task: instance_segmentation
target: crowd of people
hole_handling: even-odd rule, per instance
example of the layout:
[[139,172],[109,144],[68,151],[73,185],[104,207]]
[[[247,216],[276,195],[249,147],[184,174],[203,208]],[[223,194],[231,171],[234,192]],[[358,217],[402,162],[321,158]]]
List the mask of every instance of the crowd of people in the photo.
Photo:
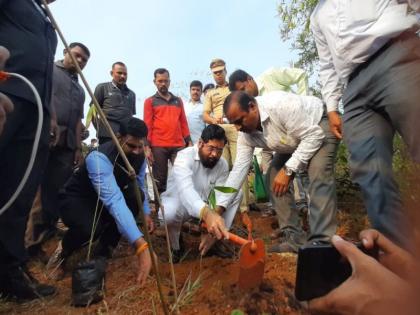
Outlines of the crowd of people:
[[[142,286],[149,275],[154,257],[149,252],[142,228],[152,233],[163,220],[163,207],[174,261],[178,262],[186,250],[181,235],[182,225],[192,217],[204,222],[208,232],[202,235],[199,249],[202,254],[226,255],[217,245],[227,234],[237,213],[246,218],[251,205],[247,178],[256,148],[262,149],[262,168],[279,227],[271,237],[277,241],[268,249],[274,253],[297,252],[300,246],[331,244],[352,264],[353,274],[348,280],[325,296],[308,302],[310,311],[344,314],[391,314],[403,310],[415,313],[414,280],[419,268],[415,261],[416,236],[409,224],[392,170],[393,138],[396,131],[400,134],[415,162],[420,162],[420,145],[415,126],[420,116],[420,23],[414,12],[420,12],[420,2],[388,0],[350,1],[342,7],[337,0],[320,0],[311,17],[311,27],[319,55],[322,99],[308,94],[308,78],[303,70],[292,68],[271,68],[255,78],[244,70],[236,70],[227,77],[227,65],[223,59],[213,59],[209,67],[215,81],[204,86],[198,79],[190,83],[190,100],[184,101],[170,91],[171,76],[167,68],[157,68],[152,76],[157,92],[145,100],[143,106],[143,120],[133,117],[138,113],[135,93],[127,87],[127,66],[119,60],[111,65],[111,81],[96,85],[94,95],[118,141],[114,143],[102,119],[95,115],[93,120],[99,145],[93,141],[86,156],[82,156],[83,118],[85,97],[72,56],[82,70],[90,60],[90,50],[85,44],[73,41],[63,53],[63,58],[54,62],[57,37],[43,6],[39,0],[0,0],[0,47],[0,71],[23,74],[33,83],[41,99],[43,121],[34,165],[20,195],[8,208],[4,207],[19,185],[31,156],[39,116],[34,95],[22,81],[3,75],[0,84],[0,295],[30,300],[55,294],[55,287],[37,282],[26,266],[29,256],[42,256],[47,264],[58,263],[57,281],[66,274],[66,262],[74,252],[95,241],[92,257],[112,258],[113,251],[123,236],[133,248],[139,265],[137,279]],[[334,172],[337,149],[342,138],[349,150],[353,180],[360,185],[371,226],[376,230],[363,231],[360,237],[365,248],[378,247],[382,255],[376,261],[337,236],[337,201]],[[41,245],[54,235],[62,239],[52,257],[46,257]],[[154,205],[149,201],[146,178],[149,163],[156,186]],[[234,187],[235,193],[216,192],[216,208],[210,207],[209,196],[215,186]],[[145,221],[138,224],[138,206],[133,185],[140,187]],[[117,147],[122,149],[137,176],[133,182]],[[302,223],[301,211],[307,212],[309,225],[306,232]],[[304,207],[299,207],[299,194],[304,194]],[[67,227],[64,231],[56,227],[60,220]],[[161,220],[153,221],[153,213]],[[344,113],[338,109],[341,101]]]

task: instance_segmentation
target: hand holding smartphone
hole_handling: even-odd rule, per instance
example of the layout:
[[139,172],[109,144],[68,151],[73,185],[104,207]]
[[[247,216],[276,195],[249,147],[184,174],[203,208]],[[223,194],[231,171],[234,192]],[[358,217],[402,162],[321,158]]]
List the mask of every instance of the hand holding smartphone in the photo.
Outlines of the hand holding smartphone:
[[[305,301],[325,295],[345,281],[351,275],[352,271],[350,263],[344,258],[340,254],[333,245],[308,245],[300,248],[298,254],[295,295],[298,300]],[[367,251],[360,242],[355,245],[366,254],[371,256],[377,259],[378,255],[378,249],[371,250]]]

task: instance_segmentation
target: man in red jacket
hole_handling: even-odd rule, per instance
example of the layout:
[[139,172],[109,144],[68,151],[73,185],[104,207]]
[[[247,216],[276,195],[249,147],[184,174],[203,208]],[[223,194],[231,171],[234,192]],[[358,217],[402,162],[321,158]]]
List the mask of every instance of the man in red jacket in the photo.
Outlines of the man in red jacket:
[[157,88],[157,93],[144,101],[144,120],[148,128],[148,140],[150,148],[148,158],[153,164],[153,175],[157,182],[157,187],[160,194],[166,190],[166,185],[168,169],[168,159],[172,164],[178,151],[187,146],[192,146],[192,143],[182,100],[178,97],[169,92],[170,80],[169,70],[162,68],[157,68],[154,73],[154,83]]

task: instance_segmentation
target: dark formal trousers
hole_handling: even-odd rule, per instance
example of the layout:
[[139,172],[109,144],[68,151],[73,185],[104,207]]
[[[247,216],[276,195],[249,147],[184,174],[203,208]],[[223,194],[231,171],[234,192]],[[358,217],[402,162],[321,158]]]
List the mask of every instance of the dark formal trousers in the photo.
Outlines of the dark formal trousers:
[[402,136],[414,160],[420,163],[420,139],[417,125],[420,121],[420,40],[417,36],[405,34],[387,44],[367,62],[354,71],[343,96],[344,111],[343,120],[344,139],[350,152],[350,164],[353,180],[360,185],[370,221],[373,227],[379,230],[387,236],[401,245],[409,247],[410,237],[398,187],[394,177],[392,168],[393,150],[393,139],[396,131]]
[[[35,104],[12,95],[8,95],[14,104],[14,111],[7,115],[7,121],[2,134],[0,136],[0,208],[5,204],[16,190],[27,168],[34,142],[36,126],[38,121],[38,112]],[[22,191],[16,200],[7,211],[0,216],[0,272],[8,272],[8,270],[24,263],[27,259],[27,255],[24,244],[24,236],[29,213],[38,187],[41,181],[47,161],[48,155],[50,119],[49,113],[44,110],[44,115],[41,136],[34,164],[29,177]]]

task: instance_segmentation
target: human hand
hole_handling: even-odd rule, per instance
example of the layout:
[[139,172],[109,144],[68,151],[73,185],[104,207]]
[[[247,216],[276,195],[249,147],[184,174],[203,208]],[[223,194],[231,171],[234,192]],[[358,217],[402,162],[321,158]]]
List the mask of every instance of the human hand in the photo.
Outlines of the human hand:
[[145,219],[147,228],[149,233],[152,234],[154,232],[155,228],[155,226],[153,220],[150,215],[145,215]]
[[201,256],[204,256],[208,251],[214,244],[217,240],[217,239],[210,234],[203,234],[201,237],[200,246],[199,244],[199,249]]
[[2,46],[0,46],[0,70],[3,70],[4,66],[6,62],[10,56],[9,50]]
[[223,119],[222,117],[218,118],[213,117],[212,122],[213,120],[213,124],[223,124]]
[[[141,253],[137,255],[138,265],[137,281],[141,287],[142,286],[146,283],[146,281],[148,276],[149,276],[152,266],[152,260],[148,247],[141,252]],[[136,246],[137,249],[147,243],[145,241],[143,238],[141,238],[135,242]],[[157,258],[155,254],[153,254],[153,259],[157,260]]]
[[148,160],[150,165],[152,165],[154,161],[154,159],[151,148],[149,147],[151,146],[144,146],[145,155]]
[[0,94],[0,136],[2,132],[7,119],[7,114],[13,111],[14,106],[10,99],[5,95],[1,93]]
[[60,134],[59,128],[56,119],[52,118],[50,124],[50,147],[55,147],[57,144],[59,140]]
[[202,218],[206,226],[208,233],[212,235],[217,239],[219,239],[219,240],[223,238],[227,239],[229,238],[229,234],[227,229],[225,225],[223,217],[222,217],[214,211],[207,208],[204,213]]
[[[12,112],[14,107],[12,102],[11,101],[7,96],[2,93],[0,93],[0,136],[1,134],[4,126],[6,122],[7,117],[7,113],[8,113]],[[5,64],[10,55],[9,51],[4,47],[0,45],[0,71],[3,70]]]
[[408,300],[401,298],[410,296],[410,288],[408,284],[394,273],[383,266],[373,258],[365,254],[361,251],[353,244],[344,240],[338,236],[333,236],[332,243],[344,258],[348,260],[352,268],[352,275],[346,281],[326,295],[322,297],[314,299],[308,302],[310,312],[314,314],[334,314],[353,315],[394,314],[400,310]]
[[378,259],[381,264],[385,267],[405,280],[409,280],[415,272],[415,268],[416,266],[414,257],[408,252],[399,247],[392,242],[381,233],[379,231],[372,229],[361,231],[359,237],[362,240],[363,246],[367,249],[379,248],[379,255]]
[[287,192],[289,188],[289,184],[292,178],[292,176],[287,176],[283,167],[277,174],[273,181],[272,188],[273,193],[278,197],[283,195]]
[[328,112],[328,116],[330,128],[330,130],[338,139],[342,139],[342,121],[340,116],[338,112],[334,111],[330,112]]
[[82,150],[81,148],[76,148],[74,155],[74,162],[73,160],[74,167],[79,167],[83,159]]

